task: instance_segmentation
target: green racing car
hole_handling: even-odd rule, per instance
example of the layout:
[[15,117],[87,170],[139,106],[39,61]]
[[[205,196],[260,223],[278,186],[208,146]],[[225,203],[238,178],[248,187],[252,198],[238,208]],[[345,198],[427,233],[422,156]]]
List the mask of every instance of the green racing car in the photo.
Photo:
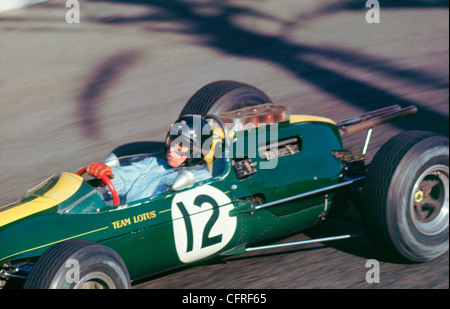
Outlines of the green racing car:
[[[359,210],[365,232],[377,247],[390,256],[402,261],[424,262],[435,258],[448,251],[449,158],[448,138],[430,132],[408,131],[391,138],[380,148],[369,165],[364,162],[373,127],[418,112],[416,107],[390,106],[339,122],[319,116],[291,114],[289,108],[273,104],[266,94],[253,86],[233,81],[217,81],[200,88],[186,104],[180,115],[201,115],[214,126],[214,134],[204,164],[213,177],[195,183],[190,167],[181,168],[169,190],[138,200],[124,203],[116,196],[114,187],[107,177],[99,179],[82,176],[85,170],[55,174],[28,192],[15,203],[0,207],[0,288],[16,287],[31,288],[130,288],[133,281],[202,260],[283,246],[297,245],[304,242],[271,245],[274,241],[318,224],[340,208],[343,198],[360,200]],[[104,161],[109,166],[127,166],[151,156],[162,157],[166,151],[164,142],[136,142],[117,147]],[[362,149],[358,151],[343,149],[342,137],[367,129],[367,133]],[[319,242],[349,238],[357,235],[347,234],[312,240]],[[103,183],[113,194],[113,201],[106,201],[100,192],[105,189]]]

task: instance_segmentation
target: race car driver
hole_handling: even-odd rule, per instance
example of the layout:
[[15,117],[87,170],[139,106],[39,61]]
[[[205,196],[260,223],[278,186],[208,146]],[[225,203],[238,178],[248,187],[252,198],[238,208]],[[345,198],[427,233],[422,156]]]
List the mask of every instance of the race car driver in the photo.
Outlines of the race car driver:
[[190,169],[194,176],[196,182],[210,178],[211,175],[207,169],[200,166],[204,161],[204,157],[209,150],[208,142],[212,135],[212,131],[209,125],[202,117],[193,115],[188,115],[182,117],[172,124],[166,139],[166,157],[167,161],[154,157],[149,157],[127,166],[120,166],[116,168],[112,168],[101,162],[95,162],[88,165],[86,169],[87,173],[97,178],[101,178],[105,173],[111,180],[120,198],[122,204],[154,195],[168,190],[177,176],[179,167],[200,167]]

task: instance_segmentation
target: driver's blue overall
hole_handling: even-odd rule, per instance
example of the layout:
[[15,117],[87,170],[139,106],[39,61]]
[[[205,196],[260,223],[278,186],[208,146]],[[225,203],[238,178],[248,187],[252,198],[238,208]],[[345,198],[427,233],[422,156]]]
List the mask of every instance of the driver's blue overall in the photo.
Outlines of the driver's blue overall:
[[[111,180],[121,200],[121,204],[133,201],[154,195],[168,190],[172,184],[179,171],[180,170],[170,167],[167,161],[154,157],[150,157],[126,166],[121,166],[113,169],[114,178]],[[194,176],[196,182],[204,180],[212,177],[208,170],[205,168],[191,170]]]

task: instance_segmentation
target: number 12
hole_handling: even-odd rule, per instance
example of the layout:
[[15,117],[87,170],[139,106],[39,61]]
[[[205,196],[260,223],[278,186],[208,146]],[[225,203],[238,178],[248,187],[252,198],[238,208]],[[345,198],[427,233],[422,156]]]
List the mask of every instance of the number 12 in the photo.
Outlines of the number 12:
[[[205,248],[216,244],[222,242],[222,234],[217,235],[212,237],[208,237],[210,233],[219,216],[219,206],[217,202],[211,197],[207,195],[198,195],[195,199],[193,204],[201,208],[204,203],[209,203],[212,207],[212,214],[205,226],[203,231],[201,249]],[[191,252],[193,249],[193,244],[194,238],[192,224],[190,216],[183,202],[176,203],[183,216],[185,224],[186,229],[187,241],[187,245],[186,252]]]

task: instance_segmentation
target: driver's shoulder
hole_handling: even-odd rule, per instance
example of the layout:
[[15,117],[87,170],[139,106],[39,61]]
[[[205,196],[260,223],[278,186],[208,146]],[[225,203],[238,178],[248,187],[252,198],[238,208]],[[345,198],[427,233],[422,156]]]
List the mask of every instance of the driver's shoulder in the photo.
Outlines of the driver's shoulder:
[[194,175],[196,181],[199,181],[208,179],[212,177],[212,176],[208,169],[206,168],[201,168],[199,169],[195,169],[191,171]]

